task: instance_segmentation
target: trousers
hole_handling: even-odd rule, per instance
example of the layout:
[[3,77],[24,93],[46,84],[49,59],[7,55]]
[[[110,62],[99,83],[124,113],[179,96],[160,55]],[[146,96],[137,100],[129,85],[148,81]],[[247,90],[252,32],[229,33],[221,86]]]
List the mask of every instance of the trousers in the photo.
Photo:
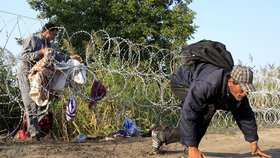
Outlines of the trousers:
[[[182,66],[175,70],[171,77],[170,84],[171,90],[175,96],[176,97],[183,102],[184,102],[188,93],[191,77],[192,79],[192,74],[190,71],[186,70],[186,67]],[[205,111],[204,115],[199,118],[198,117],[198,122],[199,126],[197,128],[198,133],[197,134],[198,141],[200,142],[202,138],[205,134],[212,118],[216,111],[216,108],[214,104],[210,104],[208,105],[208,109],[209,110]],[[186,125],[183,124],[183,122],[180,122],[180,126],[179,126],[175,128],[168,128],[162,131],[165,135],[165,143],[168,144],[178,142],[182,141],[181,140],[181,134],[179,133],[186,131]],[[180,116],[184,118],[184,115]]]
[[31,136],[32,137],[36,136],[39,133],[38,128],[39,128],[38,117],[37,112],[38,114],[38,108],[35,102],[29,97],[30,87],[28,76],[27,74],[18,74],[17,76],[19,87],[21,94],[22,99],[24,106],[24,111],[25,117],[27,124],[27,134]]

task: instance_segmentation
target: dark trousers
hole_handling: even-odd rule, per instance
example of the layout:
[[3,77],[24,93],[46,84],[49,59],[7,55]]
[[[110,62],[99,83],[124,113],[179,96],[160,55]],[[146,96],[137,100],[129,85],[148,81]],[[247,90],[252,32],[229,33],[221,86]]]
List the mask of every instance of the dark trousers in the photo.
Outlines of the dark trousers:
[[[185,101],[189,88],[189,83],[188,81],[184,81],[184,79],[190,79],[192,74],[182,66],[175,70],[171,77],[170,84],[171,90],[175,96],[183,102]],[[199,141],[200,142],[202,138],[205,134],[212,118],[216,111],[215,105],[211,104],[210,104],[207,109],[202,116],[198,118],[198,123],[196,129],[197,133],[197,137]],[[181,134],[179,133],[187,131],[187,125],[182,121],[180,121],[180,126],[176,128],[165,129],[164,131],[166,136],[166,144],[174,143],[176,142],[180,142],[181,138]],[[182,119],[184,119],[186,114],[182,113],[181,115]],[[185,75],[183,76],[180,75]]]
[[[195,130],[196,136],[192,139],[196,139],[196,143],[195,144],[187,141],[186,139],[185,141],[183,136],[181,139],[181,141],[184,145],[189,146],[198,146],[206,132],[212,118],[216,111],[216,108],[214,104],[209,104],[207,110],[206,108],[196,120],[196,126],[193,128],[191,130]],[[183,133],[191,133],[194,131],[188,131],[191,129],[187,128],[189,127],[184,120],[186,120],[187,114],[183,112],[182,112],[181,116],[180,125],[180,132]],[[186,105],[184,106],[189,106],[187,105]],[[190,143],[192,144],[187,144]],[[187,142],[189,143],[186,143]]]
[[[216,110],[213,104],[209,106],[209,109],[207,113],[200,118],[199,118],[198,122],[198,126],[196,128],[198,141],[200,142],[203,137],[205,134],[212,118],[216,111]],[[165,133],[165,143],[167,144],[179,142],[181,141],[181,134],[179,133],[186,131],[184,130],[189,130],[184,127],[183,122],[180,122],[180,126],[179,126],[175,128],[168,128],[162,131]]]

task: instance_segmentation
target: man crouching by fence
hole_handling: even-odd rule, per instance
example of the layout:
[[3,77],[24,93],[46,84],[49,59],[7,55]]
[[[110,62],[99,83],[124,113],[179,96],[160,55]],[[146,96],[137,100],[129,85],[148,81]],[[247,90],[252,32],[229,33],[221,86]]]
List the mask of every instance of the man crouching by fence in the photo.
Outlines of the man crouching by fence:
[[[258,138],[257,127],[254,113],[251,108],[247,96],[251,92],[255,90],[253,83],[253,72],[249,67],[238,65],[233,66],[233,61],[230,54],[226,50],[224,45],[220,43],[207,40],[204,40],[183,48],[181,54],[187,55],[182,65],[173,72],[170,83],[171,89],[175,96],[179,98],[183,103],[181,114],[180,126],[175,129],[168,129],[160,131],[154,130],[152,132],[152,142],[154,153],[159,153],[163,143],[167,144],[180,141],[185,147],[183,153],[183,157],[196,158],[204,158],[205,156],[198,148],[201,141],[206,132],[210,122],[217,109],[220,109],[230,111],[236,121],[238,126],[244,135],[246,141],[250,142],[252,154],[267,158],[273,157],[261,151],[258,145]],[[220,64],[226,60],[230,63],[227,67]],[[207,59],[207,55],[215,55],[215,58],[211,58]],[[193,61],[185,63],[188,59]]]

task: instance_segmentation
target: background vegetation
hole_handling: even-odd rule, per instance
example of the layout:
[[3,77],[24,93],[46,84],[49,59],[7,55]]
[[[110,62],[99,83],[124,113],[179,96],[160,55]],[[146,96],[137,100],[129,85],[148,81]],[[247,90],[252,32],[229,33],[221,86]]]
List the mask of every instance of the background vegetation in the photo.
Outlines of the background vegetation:
[[[153,124],[165,126],[177,126],[180,115],[179,101],[171,94],[169,84],[169,76],[180,62],[178,56],[179,46],[186,44],[197,27],[193,23],[196,14],[187,7],[191,1],[169,0],[145,0],[141,1],[135,0],[128,1],[124,0],[115,0],[111,1],[105,0],[87,0],[79,1],[63,0],[59,1],[51,0],[28,0],[29,4],[35,9],[40,11],[40,18],[48,19],[63,27],[60,30],[58,39],[55,44],[56,49],[69,55],[78,54],[82,56],[87,69],[87,83],[81,87],[81,91],[74,91],[68,87],[51,105],[50,111],[54,113],[55,123],[53,132],[59,139],[68,140],[81,133],[92,136],[106,135],[122,128],[122,124],[126,116],[130,117],[140,130],[149,130]],[[258,121],[259,125],[280,125],[280,97],[279,93],[280,85],[279,76],[280,67],[272,65],[259,69],[255,69],[255,82],[258,91],[249,96]],[[16,60],[1,48],[0,57],[0,76],[1,80],[0,103],[0,136],[16,128],[22,115],[22,105],[14,71]],[[94,80],[99,80],[106,86],[108,93],[105,98],[99,101],[95,109],[88,109],[91,85]],[[219,110],[212,121],[212,127],[236,127],[231,115]],[[67,102],[71,95],[75,97],[78,106],[76,118],[72,121],[66,121],[65,115]]]
[[[166,53],[166,49],[159,49],[149,46],[136,45],[126,40],[119,38],[104,37],[103,33],[97,32],[91,36],[93,41],[87,43],[87,57],[85,61],[87,72],[87,83],[81,87],[81,91],[74,91],[70,88],[66,88],[63,93],[60,94],[58,99],[54,100],[51,104],[50,111],[54,113],[55,122],[53,132],[59,139],[68,140],[81,133],[94,137],[102,135],[107,135],[112,132],[115,132],[122,128],[123,122],[126,116],[130,117],[140,130],[148,131],[152,125],[170,126],[177,126],[180,115],[179,101],[175,99],[170,91],[169,82],[169,77],[172,71],[181,63],[177,55],[177,51]],[[279,72],[280,68],[272,65],[269,65],[265,67],[255,71],[255,77],[254,81],[257,88],[257,92],[251,93],[250,98],[251,104],[256,114],[256,117],[259,125],[271,125],[276,126],[280,124],[279,97],[280,99],[279,90],[280,86],[279,77]],[[1,116],[5,122],[1,121],[2,134],[17,127],[21,112],[21,106],[20,97],[12,67],[5,63],[6,59],[2,58],[3,69],[1,69],[1,83],[11,82],[10,83],[1,85]],[[100,80],[106,87],[108,92],[105,98],[98,102],[95,109],[88,109],[91,86],[94,80]],[[230,113],[218,110],[212,122],[212,127],[237,127]],[[77,103],[77,110],[75,119],[72,121],[67,121],[65,115],[67,102],[72,95]],[[69,54],[75,54],[75,50],[71,46],[65,39],[64,44],[67,50],[74,51]],[[154,61],[159,54],[169,54],[159,61]],[[128,52],[121,51],[124,42],[127,47]],[[147,53],[149,56],[146,60],[142,60],[142,56],[147,57]],[[122,55],[126,53],[128,54],[125,60]],[[1,52],[3,58],[4,52]]]

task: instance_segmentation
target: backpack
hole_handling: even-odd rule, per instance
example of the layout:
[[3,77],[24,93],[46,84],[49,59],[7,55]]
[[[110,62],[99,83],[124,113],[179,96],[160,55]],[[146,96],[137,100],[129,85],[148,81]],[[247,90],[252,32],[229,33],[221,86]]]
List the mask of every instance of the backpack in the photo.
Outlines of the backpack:
[[182,64],[188,67],[191,71],[192,73],[195,69],[197,64],[202,63],[207,63],[212,64],[219,67],[225,68],[226,72],[230,72],[234,66],[234,62],[230,52],[227,50],[225,45],[221,43],[216,41],[206,40],[201,40],[201,41],[185,46],[183,46],[180,54],[181,56],[181,60]]

